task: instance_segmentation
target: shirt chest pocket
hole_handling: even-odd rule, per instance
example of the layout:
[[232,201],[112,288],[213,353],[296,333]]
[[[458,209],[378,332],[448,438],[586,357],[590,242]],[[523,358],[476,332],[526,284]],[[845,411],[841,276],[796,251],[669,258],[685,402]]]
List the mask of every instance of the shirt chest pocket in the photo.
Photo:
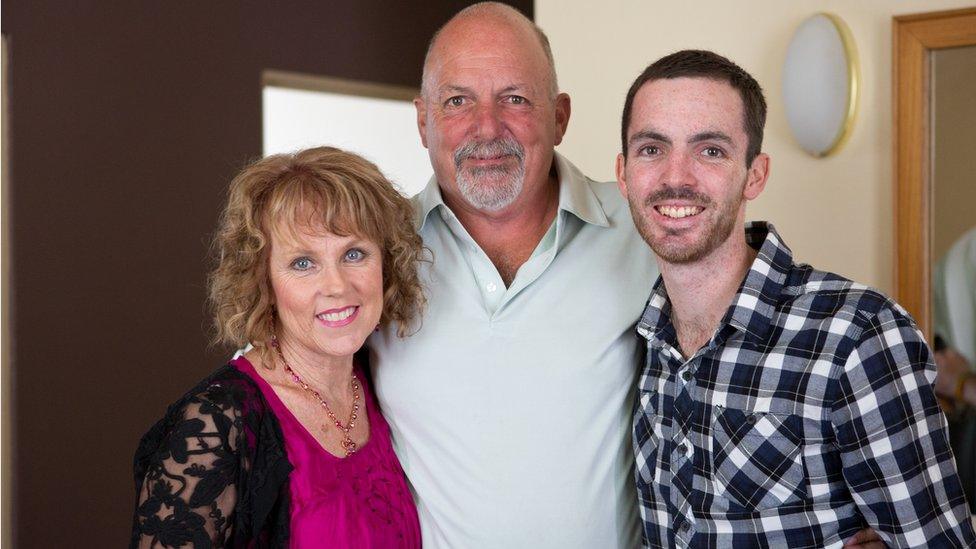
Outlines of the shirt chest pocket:
[[712,455],[713,480],[716,494],[738,504],[745,511],[758,511],[807,501],[807,483],[803,459],[803,442],[800,418],[795,416],[735,409],[715,405],[713,409],[712,434]]

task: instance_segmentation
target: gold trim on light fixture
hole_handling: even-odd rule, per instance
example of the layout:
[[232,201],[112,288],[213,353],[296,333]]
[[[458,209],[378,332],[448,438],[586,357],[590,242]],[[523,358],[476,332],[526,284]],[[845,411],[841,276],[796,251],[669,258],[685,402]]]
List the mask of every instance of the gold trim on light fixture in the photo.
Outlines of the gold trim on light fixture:
[[857,115],[859,106],[860,80],[860,62],[854,38],[847,24],[837,15],[827,12],[819,13],[828,18],[834,26],[840,36],[848,66],[848,80],[847,107],[844,121],[838,134],[832,143],[819,157],[827,157],[842,148],[850,138]]

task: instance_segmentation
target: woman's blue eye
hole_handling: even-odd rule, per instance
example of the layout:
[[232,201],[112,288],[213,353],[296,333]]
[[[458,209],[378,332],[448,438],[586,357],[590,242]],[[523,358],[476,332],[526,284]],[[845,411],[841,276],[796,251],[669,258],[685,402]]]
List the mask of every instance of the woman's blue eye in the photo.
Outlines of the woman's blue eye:
[[348,261],[357,262],[363,260],[366,256],[365,252],[357,248],[354,248],[347,251],[344,258]]
[[294,268],[298,270],[303,271],[310,269],[312,267],[312,263],[310,259],[306,257],[302,257],[294,260],[291,265]]

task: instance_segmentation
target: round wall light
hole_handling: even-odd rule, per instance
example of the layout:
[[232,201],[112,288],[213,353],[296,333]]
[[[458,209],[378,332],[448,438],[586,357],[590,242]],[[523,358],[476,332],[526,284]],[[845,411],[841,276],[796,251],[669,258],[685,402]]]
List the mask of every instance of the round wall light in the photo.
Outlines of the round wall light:
[[847,25],[837,15],[821,13],[804,20],[797,29],[789,45],[784,65],[782,88],[788,122],[793,135],[802,149],[816,157],[825,157],[838,151],[850,136],[856,116],[859,90],[859,64],[855,42]]

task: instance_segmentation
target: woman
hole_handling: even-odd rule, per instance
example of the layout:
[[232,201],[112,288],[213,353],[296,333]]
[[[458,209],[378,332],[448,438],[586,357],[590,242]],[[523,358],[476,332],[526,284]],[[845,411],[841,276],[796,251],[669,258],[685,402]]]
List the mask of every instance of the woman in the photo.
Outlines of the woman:
[[364,376],[366,366],[357,352],[372,331],[394,321],[403,337],[425,303],[415,269],[422,256],[422,243],[412,228],[412,208],[371,163],[338,149],[323,147],[288,155],[275,155],[252,164],[233,180],[214,244],[220,262],[211,275],[209,288],[219,343],[252,349],[208,377],[170,407],[164,417],[143,437],[135,459],[137,502],[131,542],[132,547],[245,547],[420,547],[417,515],[400,466],[392,450],[388,426],[380,414]]

